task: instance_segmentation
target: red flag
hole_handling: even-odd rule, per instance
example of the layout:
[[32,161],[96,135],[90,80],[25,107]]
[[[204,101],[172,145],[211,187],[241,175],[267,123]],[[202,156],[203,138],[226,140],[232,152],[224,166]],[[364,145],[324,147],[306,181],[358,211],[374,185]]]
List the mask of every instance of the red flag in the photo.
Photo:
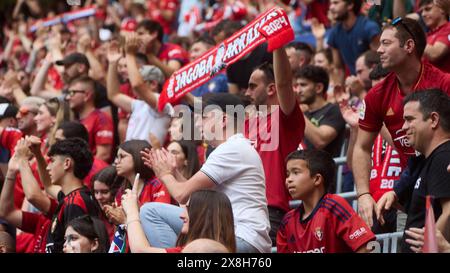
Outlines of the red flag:
[[433,209],[431,203],[431,198],[428,194],[426,197],[426,216],[425,223],[424,238],[423,253],[437,253],[438,251],[437,245],[436,232],[435,219]]

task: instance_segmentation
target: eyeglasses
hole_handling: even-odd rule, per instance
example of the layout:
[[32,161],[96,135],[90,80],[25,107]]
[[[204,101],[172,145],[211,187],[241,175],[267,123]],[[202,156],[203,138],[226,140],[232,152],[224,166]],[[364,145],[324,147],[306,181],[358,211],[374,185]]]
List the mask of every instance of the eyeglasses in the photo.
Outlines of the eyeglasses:
[[392,20],[391,24],[392,26],[396,26],[401,25],[408,33],[411,37],[411,38],[415,43],[415,37],[409,28],[403,21],[402,17],[398,17],[393,20]]
[[71,97],[75,95],[77,93],[86,93],[86,90],[67,90],[62,93],[66,96],[70,96]]
[[29,109],[30,108],[25,107],[21,107],[18,112],[20,112],[18,113],[22,116],[26,116],[29,113],[31,113],[35,115],[37,114],[37,111]]

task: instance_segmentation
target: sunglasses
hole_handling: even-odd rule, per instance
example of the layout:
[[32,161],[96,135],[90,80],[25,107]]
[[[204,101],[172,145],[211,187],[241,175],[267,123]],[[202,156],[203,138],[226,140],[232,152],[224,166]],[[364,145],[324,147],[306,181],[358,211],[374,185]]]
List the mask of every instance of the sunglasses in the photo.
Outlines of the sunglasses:
[[394,19],[393,19],[391,23],[391,25],[396,27],[400,25],[406,30],[411,37],[411,38],[415,43],[415,37],[412,32],[409,28],[403,21],[402,17],[398,17]]
[[32,110],[26,107],[21,107],[19,110],[19,112],[21,116],[25,116],[29,113],[35,114],[36,116],[37,112],[37,111]]
[[62,93],[66,96],[70,96],[71,97],[75,95],[77,93],[86,93],[86,90],[67,90]]

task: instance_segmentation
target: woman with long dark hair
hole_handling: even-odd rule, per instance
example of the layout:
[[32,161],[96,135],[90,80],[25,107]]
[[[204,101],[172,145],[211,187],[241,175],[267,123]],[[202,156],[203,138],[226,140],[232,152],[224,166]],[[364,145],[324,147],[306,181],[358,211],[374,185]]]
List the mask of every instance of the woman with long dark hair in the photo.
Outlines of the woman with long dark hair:
[[183,221],[183,226],[176,242],[176,247],[172,248],[162,248],[152,247],[148,242],[140,221],[136,195],[133,191],[127,190],[126,194],[123,196],[122,203],[127,216],[127,225],[129,244],[132,253],[138,253],[142,252],[151,253],[168,253],[181,252],[184,246],[193,241],[200,238],[211,239],[223,244],[230,252],[236,252],[236,246],[233,215],[231,204],[227,196],[223,193],[217,191],[206,189],[193,192],[180,217]]

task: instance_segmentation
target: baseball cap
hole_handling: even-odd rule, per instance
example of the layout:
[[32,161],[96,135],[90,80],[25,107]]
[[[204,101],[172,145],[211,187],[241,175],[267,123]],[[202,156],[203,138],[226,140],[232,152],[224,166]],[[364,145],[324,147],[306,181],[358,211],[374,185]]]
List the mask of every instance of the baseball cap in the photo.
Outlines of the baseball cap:
[[0,103],[0,120],[6,118],[13,117],[15,118],[18,112],[18,108],[12,104],[8,103]]
[[148,82],[153,80],[158,82],[159,84],[163,85],[165,81],[165,78],[163,73],[158,67],[151,65],[145,65],[141,67],[139,71],[144,80],[144,81]]
[[121,31],[132,32],[136,31],[137,27],[137,21],[135,19],[131,18],[125,18],[121,23]]
[[89,62],[87,58],[84,54],[76,52],[74,53],[72,53],[66,56],[64,59],[56,61],[56,65],[70,65],[76,63],[80,63],[86,65],[89,69],[90,67]]

